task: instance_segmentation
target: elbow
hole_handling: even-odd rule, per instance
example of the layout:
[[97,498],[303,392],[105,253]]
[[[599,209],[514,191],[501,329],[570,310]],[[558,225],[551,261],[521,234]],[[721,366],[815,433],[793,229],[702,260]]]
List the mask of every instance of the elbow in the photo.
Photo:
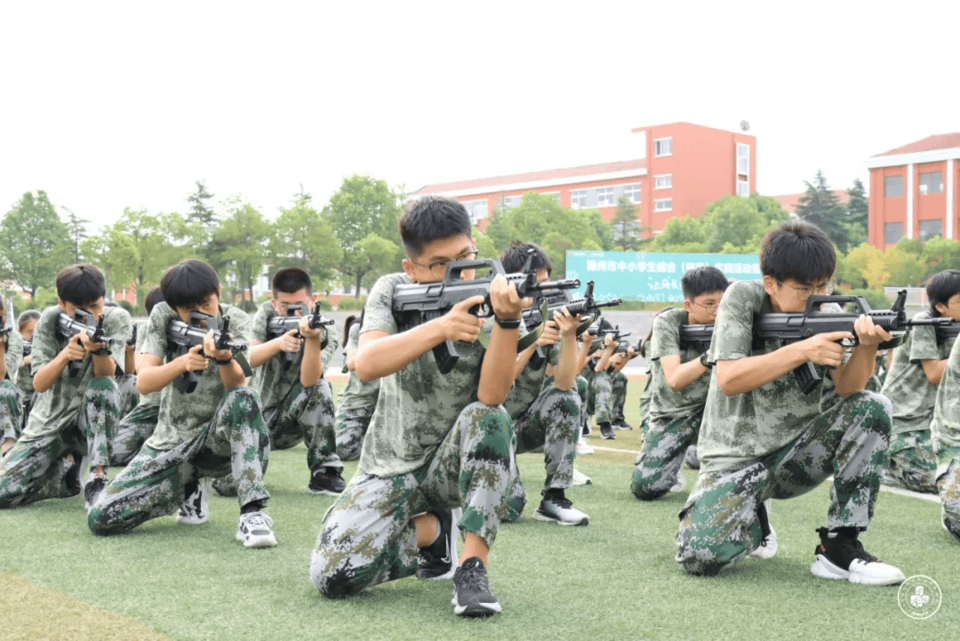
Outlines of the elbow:
[[478,401],[486,405],[493,407],[501,405],[506,399],[508,393],[486,393],[482,390],[478,392]]
[[366,359],[357,358],[354,363],[355,367],[354,372],[361,381],[366,382],[370,382],[379,378],[378,373],[368,364]]
[[669,378],[665,380],[667,384],[670,389],[675,392],[682,390],[684,386],[682,386],[677,378]]

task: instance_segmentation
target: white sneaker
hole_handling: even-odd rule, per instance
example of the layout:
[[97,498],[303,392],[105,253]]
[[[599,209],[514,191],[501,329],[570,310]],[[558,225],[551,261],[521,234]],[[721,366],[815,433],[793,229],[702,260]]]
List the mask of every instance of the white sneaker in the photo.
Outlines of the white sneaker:
[[589,455],[594,453],[594,449],[586,440],[582,435],[576,445],[576,451],[577,455]]
[[237,540],[242,541],[245,547],[254,548],[272,547],[277,545],[277,540],[272,530],[273,520],[263,512],[253,512],[246,514],[240,514],[238,529],[236,536]]
[[579,486],[592,484],[591,478],[574,468],[572,482],[574,486]]
[[208,496],[212,479],[208,477],[199,479],[196,490],[186,498],[181,506],[176,518],[177,523],[193,525],[199,525],[207,522],[209,518]]
[[778,548],[778,543],[776,533],[773,527],[769,522],[769,518],[772,507],[772,499],[767,499],[761,506],[766,512],[769,531],[762,539],[759,547],[753,550],[749,555],[755,558],[764,559],[772,558],[776,555]]
[[676,483],[670,488],[669,492],[679,492],[683,491],[686,487],[686,477],[683,470],[683,466],[681,465],[678,471]]
[[542,500],[534,515],[535,520],[550,521],[567,526],[586,526],[589,522],[588,515],[572,507],[572,503],[566,498],[563,489],[552,489],[545,492]]
[[869,585],[898,585],[907,579],[900,569],[883,562],[866,552],[858,538],[838,535],[829,539],[827,528],[819,528],[821,542],[815,549],[816,560],[810,567],[811,572],[817,577],[838,580],[845,579],[853,583]]

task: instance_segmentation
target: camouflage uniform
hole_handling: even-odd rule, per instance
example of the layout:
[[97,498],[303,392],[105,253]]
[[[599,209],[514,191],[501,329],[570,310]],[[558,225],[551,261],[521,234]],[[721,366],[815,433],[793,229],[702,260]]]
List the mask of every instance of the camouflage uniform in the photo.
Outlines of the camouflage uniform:
[[700,358],[700,352],[694,347],[681,348],[679,340],[680,326],[687,324],[688,314],[683,308],[661,312],[654,320],[652,338],[648,348],[648,357],[651,363],[651,373],[645,396],[649,397],[648,425],[640,453],[637,457],[630,487],[632,494],[642,500],[652,500],[665,495],[676,482],[678,474],[683,465],[688,446],[697,443],[704,408],[710,383],[710,373],[706,372],[682,390],[674,391],[668,386],[661,362],[664,356],[678,355],[683,364]]
[[[341,390],[338,398],[335,429],[337,446],[337,453],[342,460],[355,460],[359,458],[363,441],[376,405],[380,386],[379,380],[368,382],[361,381],[354,371],[350,371],[348,382]],[[344,354],[355,351],[358,347],[360,325],[354,322],[350,330]]]
[[[92,456],[113,431],[120,413],[120,395],[113,376],[94,377],[93,357],[89,354],[82,360],[77,376],[69,377],[67,368],[50,388],[37,396],[25,429],[19,440],[0,463],[0,508],[16,507],[44,499],[71,496],[76,492],[68,488],[64,479],[69,467],[61,462],[70,453],[77,463],[86,455]],[[58,335],[57,322],[62,308],[56,306],[45,309],[36,325],[31,364],[33,374],[50,362],[66,347],[67,339]],[[105,335],[115,340],[110,352],[115,361],[123,358],[123,342],[130,332],[130,317],[124,309],[108,307],[103,311]]]
[[588,430],[589,426],[590,416],[587,412],[587,404],[589,396],[589,384],[587,380],[581,373],[576,376],[576,382],[577,392],[581,402],[580,421],[581,433],[585,434]]
[[[125,532],[150,519],[176,512],[184,500],[184,484],[205,476],[220,476],[230,471],[238,481],[240,506],[254,501],[266,502],[269,495],[262,481],[269,454],[269,435],[264,425],[258,396],[255,391],[243,386],[224,388],[217,362],[210,359],[205,370],[197,371],[197,387],[191,394],[184,394],[182,378],[178,377],[160,391],[159,417],[153,433],[133,459],[104,489],[89,512],[88,525],[94,533],[103,535]],[[165,303],[158,303],[152,310],[141,352],[164,359],[176,357],[172,345],[168,345],[166,330],[169,321],[178,315]],[[230,321],[231,333],[237,341],[245,342],[250,333],[251,321],[247,314],[232,305],[220,304],[220,316]]]
[[[920,361],[925,359],[942,360],[949,356],[952,339],[941,345],[937,345],[935,328],[927,326],[917,326],[908,332],[902,345],[895,351],[891,368],[881,391],[893,404],[894,412],[888,456],[887,472],[894,480],[915,491],[933,493],[937,491],[935,479],[937,463],[932,444],[930,427],[936,402],[937,386],[929,383]],[[917,314],[916,319],[930,319],[932,314],[927,311]]]
[[[412,575],[417,569],[416,529],[411,517],[423,511],[463,507],[460,529],[481,536],[488,546],[493,544],[499,525],[507,510],[505,500],[514,460],[514,441],[510,418],[502,406],[486,406],[477,400],[479,374],[484,350],[480,342],[456,344],[461,357],[451,373],[441,376],[431,349],[396,373],[382,378],[378,405],[365,438],[357,472],[326,515],[311,561],[310,578],[321,593],[330,598],[351,596],[372,585]],[[403,274],[381,276],[368,295],[362,332],[377,330],[395,334],[399,331],[391,310],[394,286],[411,281]]]
[[598,425],[605,422],[610,423],[614,420],[612,399],[613,395],[611,374],[606,371],[601,372],[595,372],[591,382],[590,390],[593,401],[593,405],[595,420]]
[[611,381],[611,414],[613,422],[625,421],[624,409],[626,398],[628,383],[628,379],[622,371],[610,373]]
[[[536,370],[529,364],[522,370],[504,403],[504,407],[511,418],[516,439],[516,454],[543,449],[546,474],[544,489],[565,489],[572,486],[574,461],[576,456],[576,444],[579,439],[581,400],[575,388],[562,391],[555,386],[555,377],[546,377],[546,363]],[[526,502],[525,490],[518,468],[511,469],[511,484],[508,500],[510,511],[507,521],[514,522],[520,518]],[[555,367],[559,364],[560,348],[549,349],[549,363]]]
[[[26,356],[24,356],[18,366],[16,377],[16,383],[21,392],[22,405],[21,416],[21,424],[18,433],[22,432],[22,428],[25,427],[27,419],[34,401],[35,391],[33,385],[33,381],[30,363],[22,363]],[[24,340],[24,347],[27,343]]]
[[17,440],[22,432],[23,412],[23,394],[17,384],[18,372],[23,356],[23,350],[24,342],[22,337],[15,329],[11,329],[6,338],[5,353],[6,376],[0,382],[0,445],[8,439]]
[[[879,487],[879,474],[885,462],[891,418],[890,400],[867,391],[850,394],[824,413],[820,413],[821,388],[806,396],[790,372],[748,393],[726,396],[720,391],[715,375],[711,379],[699,441],[701,468],[697,483],[680,513],[676,560],[691,574],[713,575],[743,558],[761,543],[761,530],[756,518],[757,505],[767,498],[787,499],[807,492],[834,474],[827,527],[868,528]],[[715,326],[708,361],[731,360],[776,351],[781,341],[766,341],[758,348],[752,347],[753,313],[770,312],[770,303],[759,281],[740,281],[730,286],[724,295]],[[826,377],[826,368],[817,365],[818,372]]]
[[942,505],[942,524],[960,541],[960,341],[955,341],[948,356],[949,360],[937,391],[934,415],[931,427],[934,441],[939,459],[936,481]]

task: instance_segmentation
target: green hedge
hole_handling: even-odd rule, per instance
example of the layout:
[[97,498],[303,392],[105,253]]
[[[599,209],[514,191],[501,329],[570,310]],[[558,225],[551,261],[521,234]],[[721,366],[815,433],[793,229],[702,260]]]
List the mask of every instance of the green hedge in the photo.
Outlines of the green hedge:
[[350,298],[342,298],[339,303],[337,309],[339,311],[358,311],[362,309],[365,302],[365,297],[359,298],[348,297]]

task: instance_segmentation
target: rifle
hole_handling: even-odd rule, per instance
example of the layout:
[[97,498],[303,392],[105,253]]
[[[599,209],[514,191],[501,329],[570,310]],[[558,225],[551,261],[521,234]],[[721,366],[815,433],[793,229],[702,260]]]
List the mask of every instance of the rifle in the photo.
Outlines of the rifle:
[[[112,346],[115,340],[106,336],[103,326],[106,317],[101,314],[98,321],[94,314],[82,309],[76,308],[73,317],[61,311],[58,316],[57,330],[60,335],[69,340],[74,336],[83,332],[88,332],[91,342],[98,343],[103,343],[107,346]],[[78,375],[82,360],[69,361],[67,368],[69,378],[73,378]]]
[[32,342],[28,341],[24,341],[23,351],[23,355],[24,357],[28,356],[32,354]]
[[[880,344],[877,349],[888,349],[902,344],[904,333],[914,326],[933,326],[939,331],[952,331],[957,326],[952,318],[939,318],[912,320],[907,319],[905,309],[906,290],[900,290],[896,300],[889,310],[873,310],[863,296],[837,295],[815,295],[808,298],[806,310],[801,313],[773,313],[755,314],[753,328],[753,343],[755,348],[759,348],[765,340],[781,340],[788,344],[802,340],[817,334],[839,331],[854,332],[854,339],[840,342],[846,347],[855,347],[859,342],[854,331],[854,323],[861,313],[870,317],[874,324],[891,333],[897,333],[892,340]],[[803,392],[808,395],[817,387],[821,379],[812,362],[808,361],[794,369],[794,374]],[[713,325],[681,325],[681,344],[685,333],[705,341],[708,346],[713,332]],[[822,306],[829,303],[843,304],[852,303],[860,308],[860,313],[848,312],[821,312]]]
[[[229,319],[224,318],[222,330],[219,326],[217,317],[194,310],[190,312],[190,322],[186,323],[176,316],[168,322],[166,335],[168,344],[177,346],[178,356],[185,354],[193,347],[197,345],[203,345],[205,337],[209,331],[214,330],[215,347],[219,350],[229,349],[240,366],[246,376],[252,375],[252,370],[243,352],[247,350],[247,345],[241,342],[232,340],[229,333]],[[198,381],[196,371],[188,371],[183,374],[178,389],[188,394],[194,392]],[[201,348],[200,355],[213,358],[205,355]]]
[[708,350],[711,343],[713,331],[713,324],[680,325],[679,344],[681,349],[692,348],[701,353]]
[[138,331],[138,326],[135,322],[132,328],[132,332],[130,336],[126,339],[126,345],[135,346],[137,341]]
[[948,339],[956,339],[960,334],[960,324],[954,323],[953,324],[943,325],[936,325],[936,341],[938,346],[942,346]]
[[[289,331],[299,329],[300,322],[304,315],[309,317],[309,327],[314,330],[324,326],[334,325],[335,321],[324,317],[320,310],[321,303],[317,301],[312,313],[307,305],[299,304],[291,304],[287,306],[287,316],[273,316],[268,320],[267,329],[268,341],[283,335]],[[283,351],[283,360],[282,369],[285,371],[289,369],[298,354]],[[325,330],[321,343],[321,349],[326,347],[328,340]],[[302,338],[299,331],[296,336]]]
[[[425,321],[431,321],[449,312],[454,305],[475,296],[482,296],[485,301],[469,310],[480,318],[489,318],[494,314],[490,301],[490,284],[497,275],[502,275],[515,286],[520,297],[526,297],[558,290],[575,289],[581,285],[578,279],[568,279],[538,283],[534,272],[506,274],[500,261],[491,259],[477,259],[465,261],[456,261],[448,263],[444,278],[441,282],[418,284],[399,284],[394,289],[392,308],[399,330],[404,331]],[[460,358],[453,341],[446,340],[432,349],[441,373],[445,374],[452,370]],[[470,280],[462,280],[461,275],[463,270],[489,269],[489,274]]]

